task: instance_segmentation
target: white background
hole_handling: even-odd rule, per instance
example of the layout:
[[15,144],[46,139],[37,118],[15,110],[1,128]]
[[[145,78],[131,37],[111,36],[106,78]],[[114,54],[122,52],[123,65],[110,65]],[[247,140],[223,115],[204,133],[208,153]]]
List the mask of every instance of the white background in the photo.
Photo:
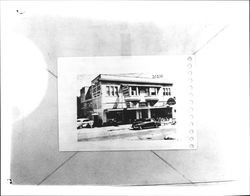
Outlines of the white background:
[[[194,2],[132,2],[100,2],[88,3],[78,2],[74,5],[70,2],[13,2],[1,2],[1,39],[2,89],[1,150],[2,162],[1,166],[2,194],[71,194],[175,194],[220,194],[234,194],[247,193],[249,184],[249,115],[249,84],[248,33],[248,2]],[[15,11],[17,7],[26,12],[44,15],[48,14],[69,16],[78,15],[104,20],[131,21],[131,22],[150,21],[159,25],[170,24],[185,24],[189,23],[204,24],[229,24],[227,33],[218,38],[217,42],[211,42],[197,54],[197,62],[200,66],[196,69],[196,89],[200,90],[196,93],[201,116],[196,117],[199,121],[201,127],[208,129],[217,129],[219,134],[227,138],[230,143],[231,147],[224,156],[236,156],[231,165],[238,166],[237,171],[240,175],[242,181],[227,189],[222,185],[191,187],[169,187],[113,187],[63,187],[9,186],[6,182],[6,178],[9,174],[10,135],[13,116],[10,110],[10,105],[13,105],[13,92],[22,87],[25,93],[21,94],[22,100],[15,103],[24,110],[22,114],[28,114],[40,100],[46,84],[46,76],[40,72],[36,75],[37,69],[30,69],[33,64],[22,64],[24,70],[6,64],[6,48],[13,48],[12,54],[12,63],[20,52],[28,51],[27,41],[16,39],[26,45],[18,45],[13,36],[10,26],[18,24]],[[41,69],[45,64],[37,51],[37,55],[30,55]],[[31,103],[23,101],[25,97],[34,96],[34,90],[39,84],[40,90]],[[24,78],[31,79],[27,71],[35,72],[36,78],[32,83],[25,82]],[[211,100],[207,98],[210,93],[214,94]],[[205,115],[210,114],[215,110],[214,117]],[[7,39],[14,41],[7,46]],[[34,47],[30,46],[30,52],[34,51]],[[13,77],[13,73],[19,80],[18,81]],[[14,49],[19,46],[19,51]],[[21,65],[17,61],[15,65]],[[234,112],[234,116],[229,115]]]

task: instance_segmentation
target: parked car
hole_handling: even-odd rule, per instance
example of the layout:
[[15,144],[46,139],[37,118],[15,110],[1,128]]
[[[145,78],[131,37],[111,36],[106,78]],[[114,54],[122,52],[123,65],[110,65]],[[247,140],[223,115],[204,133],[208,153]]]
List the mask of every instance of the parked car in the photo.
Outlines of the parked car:
[[132,128],[135,129],[141,129],[154,128],[158,128],[161,124],[159,122],[152,120],[148,121],[147,121],[139,123],[132,125]]
[[174,133],[168,133],[164,138],[164,140],[176,140],[176,134]]
[[80,118],[78,119],[77,120],[77,129],[86,128],[92,128],[93,126],[93,122],[94,124],[93,120],[89,120],[88,118]]
[[108,120],[108,121],[103,123],[103,126],[118,126],[118,122],[114,119],[112,119]]
[[149,122],[153,121],[153,119],[145,118],[143,119],[135,119],[133,123],[132,124],[132,128],[136,125],[143,122]]
[[84,121],[89,120],[88,118],[78,118],[77,121],[77,127],[81,125]]

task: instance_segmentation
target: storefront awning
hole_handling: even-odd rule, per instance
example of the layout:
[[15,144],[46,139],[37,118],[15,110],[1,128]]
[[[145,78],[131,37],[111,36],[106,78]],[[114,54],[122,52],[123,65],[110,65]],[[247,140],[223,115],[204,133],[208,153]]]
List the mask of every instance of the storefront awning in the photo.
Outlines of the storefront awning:
[[163,109],[169,107],[167,106],[161,106],[157,107],[146,107],[132,108],[127,108],[127,110],[137,110],[150,109]]
[[119,108],[115,109],[111,108],[109,109],[105,109],[104,112],[113,112],[124,111],[124,109],[129,110],[137,110],[152,109],[164,109],[168,107],[170,107],[166,105],[166,106],[151,107],[146,107],[132,108]]
[[108,112],[117,111],[123,111],[124,109],[123,108],[119,108],[113,109],[115,108],[111,108],[109,109],[105,109],[104,112]]
[[167,104],[170,105],[175,105],[176,103],[175,99],[174,98],[170,98],[167,100]]

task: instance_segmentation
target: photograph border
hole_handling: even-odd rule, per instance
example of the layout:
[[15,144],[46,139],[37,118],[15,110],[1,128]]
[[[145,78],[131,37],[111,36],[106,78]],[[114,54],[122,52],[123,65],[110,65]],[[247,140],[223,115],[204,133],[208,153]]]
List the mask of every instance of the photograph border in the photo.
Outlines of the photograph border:
[[[191,59],[194,64],[194,56],[190,55],[170,55],[166,56],[162,55],[163,56],[120,56],[98,57],[66,57],[58,58],[58,100],[59,134],[59,151],[101,151],[148,150],[189,149],[197,149],[197,140],[194,119],[190,120],[189,117],[193,111],[193,100],[189,97],[192,93],[189,84],[188,86],[188,77],[193,77],[189,75],[191,71],[189,66]],[[73,122],[76,122],[77,111],[76,96],[77,88],[76,90],[77,75],[81,75],[82,68],[85,67],[86,73],[96,73],[96,69],[100,74],[104,70],[108,70],[110,62],[116,62],[114,63],[122,62],[127,65],[132,62],[136,62],[145,61],[145,58],[147,62],[152,62],[159,61],[158,66],[164,66],[164,63],[169,62],[173,63],[174,62],[183,64],[182,68],[187,76],[187,78],[183,79],[183,83],[187,84],[185,91],[185,98],[188,99],[186,103],[192,106],[192,112],[190,110],[185,112],[185,116],[181,121],[187,121],[182,127],[178,127],[178,130],[183,130],[180,137],[179,137],[175,140],[149,140],[129,141],[121,142],[121,140],[105,141],[89,141],[85,143],[77,141],[77,134],[72,131]],[[157,66],[157,62],[154,67],[154,70]],[[72,64],[72,60],[77,62]],[[72,94],[68,92],[72,90]]]

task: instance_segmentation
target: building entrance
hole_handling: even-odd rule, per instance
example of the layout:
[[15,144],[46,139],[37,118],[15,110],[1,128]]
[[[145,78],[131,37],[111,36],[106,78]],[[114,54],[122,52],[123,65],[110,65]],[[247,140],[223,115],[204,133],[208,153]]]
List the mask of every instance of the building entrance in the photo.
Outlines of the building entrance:
[[136,111],[130,110],[132,111],[128,110],[123,110],[121,111],[111,111],[106,114],[107,116],[107,121],[110,120],[114,120],[118,122],[118,123],[127,124],[125,123],[130,123],[134,122],[134,121],[136,118]]
[[143,119],[148,118],[148,112],[149,111],[145,110],[140,111],[142,112],[142,117]]
[[107,120],[114,120],[118,122],[121,121],[123,121],[123,112],[121,111],[110,111],[112,112],[108,112],[107,115]]
[[137,110],[136,113],[136,119],[142,119],[151,118],[151,111],[147,109],[143,109],[145,110]]

